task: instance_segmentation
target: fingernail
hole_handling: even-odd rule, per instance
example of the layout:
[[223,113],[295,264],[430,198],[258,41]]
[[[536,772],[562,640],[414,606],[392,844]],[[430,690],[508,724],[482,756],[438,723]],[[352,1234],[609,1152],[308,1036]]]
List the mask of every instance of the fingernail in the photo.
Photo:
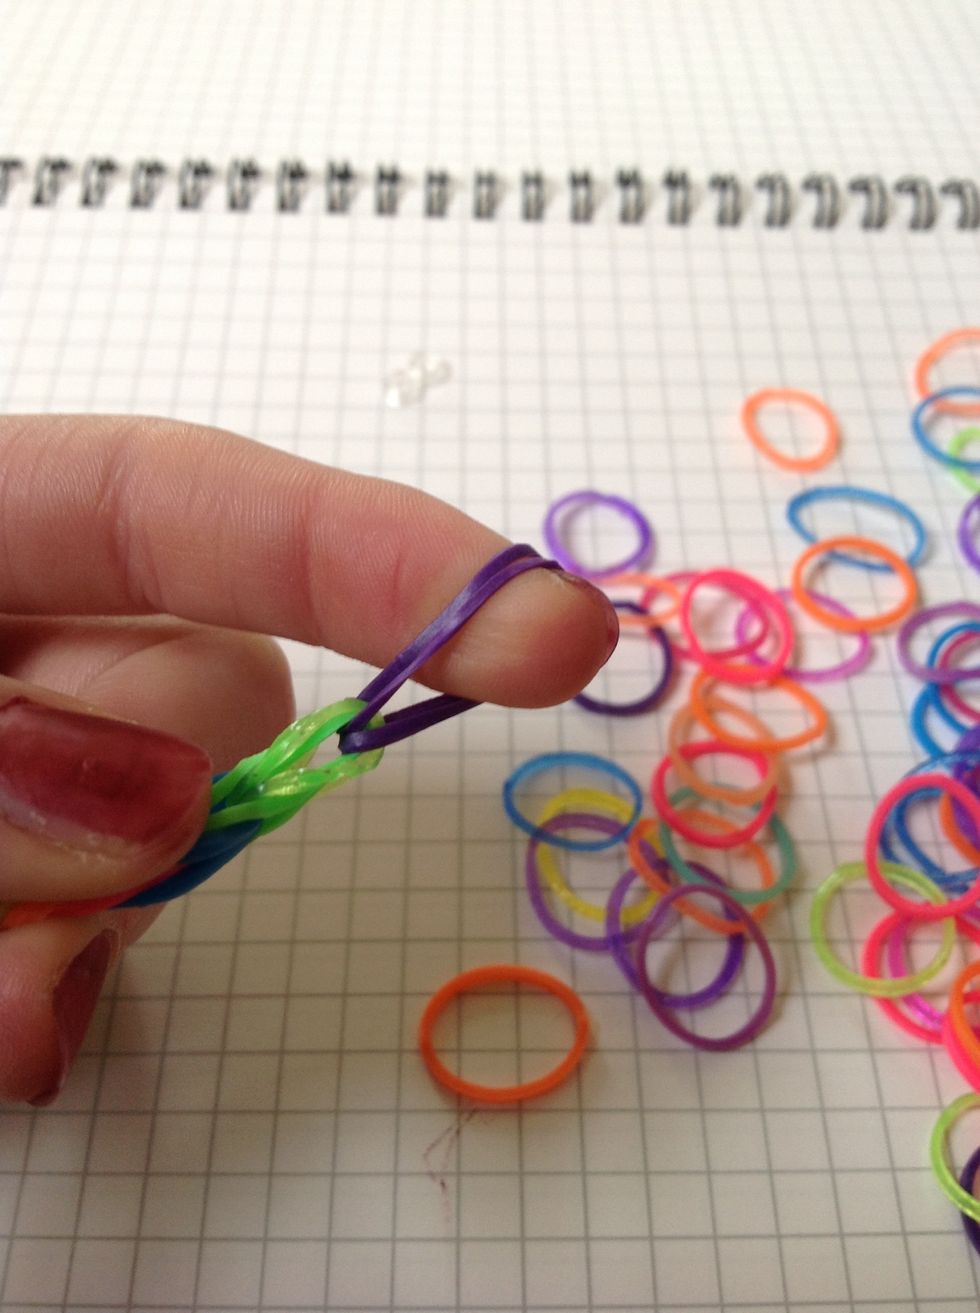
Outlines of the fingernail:
[[45,1091],[29,1101],[33,1106],[42,1107],[51,1103],[61,1091],[83,1041],[106,978],[119,937],[115,931],[107,929],[98,934],[68,965],[54,988],[52,1002],[59,1047],[59,1064],[54,1081]]
[[620,635],[620,626],[617,612],[608,597],[588,580],[580,576],[562,570],[555,572],[557,577],[573,585],[581,592],[588,595],[593,604],[601,607],[606,625],[607,641],[607,648],[603,663],[609,660],[618,643]]
[[193,745],[163,733],[121,721],[48,706],[17,697],[0,708],[0,818],[21,829],[54,842],[111,855],[135,848],[148,848],[172,830],[200,800],[212,770],[208,755]]

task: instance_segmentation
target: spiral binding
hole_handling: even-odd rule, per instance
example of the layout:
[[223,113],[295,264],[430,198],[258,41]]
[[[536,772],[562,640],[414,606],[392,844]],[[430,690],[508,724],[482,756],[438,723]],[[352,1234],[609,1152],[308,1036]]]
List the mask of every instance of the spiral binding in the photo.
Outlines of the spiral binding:
[[[327,160],[322,173],[312,170],[299,158],[282,158],[274,170],[264,170],[254,158],[233,158],[222,168],[205,159],[184,158],[175,169],[156,158],[140,158],[125,168],[111,157],[91,156],[77,165],[63,156],[43,155],[31,166],[16,156],[0,156],[0,208],[20,180],[28,183],[32,207],[51,208],[59,204],[73,175],[79,178],[79,205],[100,208],[118,179],[127,179],[129,208],[153,209],[169,177],[175,179],[178,208],[199,211],[217,179],[224,181],[226,209],[241,212],[250,210],[261,185],[268,178],[274,180],[276,210],[298,214],[315,184],[323,189],[324,210],[330,214],[349,214],[362,183],[370,181],[375,215],[396,217],[411,181],[396,164],[378,164],[369,178],[357,173],[349,161]],[[955,205],[955,228],[965,231],[980,230],[980,188],[971,177],[948,177],[937,186],[925,176],[908,174],[889,184],[878,174],[857,175],[843,182],[831,173],[810,172],[795,185],[785,172],[767,172],[755,178],[754,189],[762,199],[762,225],[768,228],[786,228],[798,211],[815,229],[832,230],[842,222],[847,194],[854,198],[861,229],[878,232],[894,220],[913,233],[934,229],[944,205]],[[710,204],[713,222],[720,227],[739,228],[748,213],[753,189],[734,173],[715,173],[699,188],[685,169],[668,168],[657,184],[635,167],[616,169],[611,182],[618,197],[617,222],[637,226],[651,214],[653,193],[658,187],[665,198],[665,221],[672,226],[688,226],[699,203]],[[566,177],[567,219],[574,224],[592,224],[606,190],[588,169],[572,169]],[[538,169],[521,173],[519,182],[520,216],[524,222],[540,222],[561,190]],[[426,169],[422,180],[423,212],[428,219],[446,219],[463,184],[445,169]],[[497,171],[478,169],[471,178],[472,219],[488,222],[498,217],[507,188]]]

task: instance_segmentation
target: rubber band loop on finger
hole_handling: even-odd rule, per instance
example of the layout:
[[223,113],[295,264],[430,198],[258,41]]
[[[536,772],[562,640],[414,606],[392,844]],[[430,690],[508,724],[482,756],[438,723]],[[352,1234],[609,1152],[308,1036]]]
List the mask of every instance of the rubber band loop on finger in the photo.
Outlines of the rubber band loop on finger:
[[[744,400],[741,410],[741,421],[744,432],[750,441],[766,458],[784,471],[811,472],[821,468],[833,460],[839,447],[840,435],[838,422],[826,404],[808,392],[789,388],[767,388],[755,392]],[[824,425],[825,431],[823,441],[816,452],[807,457],[793,457],[780,452],[765,438],[758,424],[757,413],[763,406],[774,402],[790,404],[802,407],[814,413]]]
[[[797,560],[792,570],[791,589],[798,604],[813,618],[832,629],[851,634],[863,631],[876,632],[887,628],[901,620],[912,610],[917,599],[917,586],[914,573],[903,558],[877,541],[856,535],[842,535],[818,541],[806,549]],[[890,565],[903,584],[904,594],[899,603],[878,614],[866,617],[855,616],[847,618],[821,605],[805,586],[805,574],[812,562],[821,556],[848,548],[861,551],[880,558]]]
[[[437,1082],[456,1094],[478,1102],[500,1105],[522,1102],[538,1097],[553,1090],[569,1077],[582,1060],[589,1037],[589,1021],[583,1002],[571,988],[550,974],[527,966],[504,964],[495,964],[467,970],[446,983],[432,996],[423,1012],[418,1029],[418,1045],[423,1060],[430,1074]],[[474,990],[501,984],[528,985],[551,994],[565,1006],[574,1022],[574,1036],[571,1049],[552,1071],[537,1079],[506,1087],[490,1086],[466,1080],[449,1069],[436,1052],[433,1037],[436,1021],[452,1000]]]

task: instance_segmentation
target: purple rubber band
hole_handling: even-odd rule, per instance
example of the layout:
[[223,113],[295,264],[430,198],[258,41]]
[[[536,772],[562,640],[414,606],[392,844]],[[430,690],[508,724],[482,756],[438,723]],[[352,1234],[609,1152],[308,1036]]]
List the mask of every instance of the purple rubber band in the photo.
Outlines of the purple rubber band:
[[[954,798],[952,802],[954,817],[961,833],[968,843],[975,847],[980,847],[980,829],[960,802]],[[954,762],[952,769],[953,776],[975,792],[980,793],[980,765],[961,758]],[[954,755],[963,757],[980,752],[980,722],[965,732],[957,742]]]
[[[872,655],[872,644],[867,631],[852,635],[858,642],[857,650],[848,658],[834,666],[816,670],[807,670],[787,665],[782,673],[800,682],[819,683],[849,677],[864,669]],[[821,594],[812,589],[808,589],[809,593],[830,611],[848,618],[853,618],[853,612],[843,604],[835,599]],[[741,642],[745,642],[745,630],[753,613],[747,606],[740,613],[736,622],[736,638]],[[791,589],[778,588],[773,590],[777,597],[792,602],[794,598]],[[749,660],[757,664],[764,663],[755,650],[748,650]]]
[[976,535],[971,526],[971,520],[975,515],[977,519],[977,528],[980,532],[980,492],[978,492],[966,505],[960,518],[957,531],[958,542],[962,553],[969,565],[976,571],[980,572],[980,551],[973,540]]
[[[592,713],[625,716],[642,714],[656,707],[665,694],[670,682],[673,670],[673,658],[670,640],[661,626],[651,626],[646,631],[651,640],[661,648],[662,666],[659,679],[651,691],[635,701],[626,703],[614,703],[601,700],[583,692],[574,697],[575,703]],[[629,601],[613,601],[613,606],[618,610],[624,610],[640,615],[647,614],[641,606]]]
[[[609,935],[593,936],[578,933],[564,926],[551,912],[542,889],[537,862],[537,852],[540,840],[532,837],[527,848],[525,866],[526,885],[532,906],[541,924],[557,940],[571,947],[590,952],[613,951]],[[581,827],[609,834],[618,833],[622,827],[616,820],[594,813],[560,813],[542,824],[539,828],[546,831]],[[640,934],[640,924],[621,930],[621,938],[625,943],[634,940]]]
[[[666,1006],[687,1010],[694,1010],[708,1005],[726,993],[740,972],[744,957],[745,938],[742,934],[727,935],[726,953],[718,975],[702,989],[685,994],[672,993],[658,989],[661,1000]],[[610,940],[611,952],[626,979],[635,990],[641,991],[638,971],[626,948],[621,928],[622,907],[629,888],[639,877],[632,869],[624,873],[613,889],[607,904],[606,930]],[[699,863],[692,863],[699,876],[711,884],[722,884],[721,878]],[[648,845],[648,858],[653,857],[652,865],[662,869],[669,879],[670,871],[669,863],[658,857]],[[660,930],[665,929],[660,918]],[[733,919],[727,912],[726,919]]]
[[[642,925],[637,947],[637,963],[640,988],[650,1007],[664,1026],[674,1035],[696,1048],[707,1051],[729,1051],[749,1043],[763,1028],[771,1015],[775,1001],[776,975],[774,959],[766,937],[752,916],[723,888],[708,884],[685,885],[672,888],[662,895],[651,915]],[[649,980],[646,964],[646,947],[658,928],[660,921],[676,900],[694,893],[704,893],[716,899],[740,920],[762,956],[765,975],[763,991],[756,1011],[744,1025],[727,1037],[713,1038],[700,1036],[680,1023],[662,1001],[658,991]]]
[[906,671],[926,683],[950,684],[980,677],[980,665],[961,668],[934,668],[917,661],[911,654],[911,643],[918,630],[933,620],[953,616],[964,616],[970,619],[980,619],[980,604],[962,599],[925,608],[917,612],[903,623],[897,635],[897,654],[902,665]]
[[[980,1145],[973,1152],[964,1167],[960,1176],[959,1181],[961,1188],[969,1194],[976,1196],[976,1181],[977,1175],[980,1170]],[[980,1223],[966,1213],[961,1213],[965,1233],[970,1243],[976,1252],[980,1255]]]
[[367,704],[351,721],[338,740],[343,753],[363,752],[387,746],[478,705],[474,700],[442,694],[388,715],[380,727],[368,728],[370,722],[405,682],[448,641],[497,590],[518,575],[534,568],[559,569],[558,562],[545,560],[528,544],[515,544],[494,557],[476,574],[456,597],[423,631],[365,686],[358,697]]
[[[548,551],[565,569],[591,580],[600,580],[628,570],[648,565],[653,555],[653,530],[648,520],[636,506],[625,498],[592,490],[579,490],[561,497],[548,508],[543,525],[543,534]],[[638,545],[629,555],[619,562],[599,568],[589,568],[575,558],[565,540],[559,525],[559,519],[563,512],[585,509],[598,505],[606,506],[623,515],[638,532]]]

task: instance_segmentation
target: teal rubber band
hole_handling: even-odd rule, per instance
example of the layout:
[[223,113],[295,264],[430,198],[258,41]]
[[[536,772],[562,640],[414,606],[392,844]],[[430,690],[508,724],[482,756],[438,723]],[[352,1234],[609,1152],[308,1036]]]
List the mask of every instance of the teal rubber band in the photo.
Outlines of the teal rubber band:
[[[749,906],[756,905],[770,900],[786,890],[794,877],[797,868],[795,850],[787,828],[775,813],[769,820],[766,827],[779,848],[781,870],[778,878],[773,885],[759,890],[741,890],[726,884],[726,891],[741,904]],[[693,870],[678,850],[674,834],[665,821],[661,820],[659,834],[665,857],[676,874],[683,882],[691,884],[703,884],[703,876]],[[693,798],[701,800],[695,790],[685,787],[674,792],[670,797],[672,806]]]

